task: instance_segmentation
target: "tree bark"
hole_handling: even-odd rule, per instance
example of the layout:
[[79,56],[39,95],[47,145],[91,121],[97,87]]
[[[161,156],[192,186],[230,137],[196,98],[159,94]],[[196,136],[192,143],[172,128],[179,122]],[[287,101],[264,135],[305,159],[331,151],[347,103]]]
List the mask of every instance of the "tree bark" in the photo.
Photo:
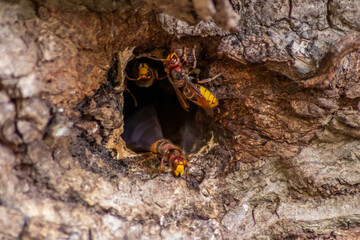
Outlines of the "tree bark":
[[[360,2],[340,0],[325,1],[237,0],[168,1],[162,0],[130,1],[46,0],[0,1],[0,239],[305,239],[358,239],[360,235],[359,189],[360,177],[360,59]],[[198,137],[202,144],[197,151],[190,154],[190,175],[188,179],[174,177],[170,172],[157,175],[159,162],[155,159],[139,164],[149,155],[131,152],[121,138],[124,126],[125,68],[129,62],[142,56],[166,57],[171,47],[181,56],[195,46],[200,77],[212,77],[220,73],[220,77],[204,85],[215,94],[220,103],[213,117],[208,117],[200,108],[196,116],[202,130]],[[189,65],[195,61],[190,55]]]

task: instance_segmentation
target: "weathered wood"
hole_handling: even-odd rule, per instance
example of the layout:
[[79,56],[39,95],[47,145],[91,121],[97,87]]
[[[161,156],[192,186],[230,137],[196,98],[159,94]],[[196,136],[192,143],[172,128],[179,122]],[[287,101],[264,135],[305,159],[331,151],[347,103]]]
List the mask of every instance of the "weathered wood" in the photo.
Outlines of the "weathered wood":
[[[241,0],[175,1],[154,0],[140,1],[57,1],[20,0],[0,1],[0,239],[7,239],[208,239],[354,239],[359,236],[360,130],[359,102],[360,92],[359,12],[360,1],[335,0],[327,2],[319,1]],[[174,178],[169,172],[155,176],[157,160],[136,164],[149,155],[136,155],[126,148],[121,136],[123,125],[123,87],[122,71],[128,61],[136,56],[166,57],[173,39],[173,50],[180,54],[196,45],[197,64],[204,78],[223,74],[206,85],[220,100],[213,119],[200,112],[197,117],[202,127],[199,141],[208,140],[192,157],[189,180]],[[188,57],[189,65],[195,60]]]

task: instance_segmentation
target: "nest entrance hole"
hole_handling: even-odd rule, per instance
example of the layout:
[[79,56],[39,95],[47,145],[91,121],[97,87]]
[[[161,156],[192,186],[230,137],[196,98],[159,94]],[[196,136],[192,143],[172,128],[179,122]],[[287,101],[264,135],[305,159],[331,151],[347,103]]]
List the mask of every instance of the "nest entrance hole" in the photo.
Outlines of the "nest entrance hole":
[[201,116],[203,116],[202,109],[200,109],[194,104],[188,101],[190,106],[189,112],[182,108],[175,92],[174,88],[171,84],[166,75],[162,62],[150,59],[146,57],[139,57],[128,62],[125,70],[126,74],[129,78],[136,79],[139,77],[139,65],[146,63],[149,68],[156,74],[156,78],[150,87],[140,87],[135,80],[125,79],[124,104],[124,132],[122,137],[127,144],[128,148],[136,152],[141,152],[148,151],[151,144],[158,138],[165,138],[184,149],[187,154],[192,153],[204,145],[205,136],[202,124]]

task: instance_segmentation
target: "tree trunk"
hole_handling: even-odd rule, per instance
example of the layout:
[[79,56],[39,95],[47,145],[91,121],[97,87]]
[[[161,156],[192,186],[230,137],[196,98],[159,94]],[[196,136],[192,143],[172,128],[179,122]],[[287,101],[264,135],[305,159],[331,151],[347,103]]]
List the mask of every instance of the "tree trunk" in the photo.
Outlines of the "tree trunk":
[[[0,239],[358,239],[360,235],[360,114],[360,1],[334,0],[330,1],[232,0],[171,1],[159,0],[134,1],[116,0],[99,1],[79,0],[2,0],[0,7]],[[189,177],[176,178],[168,171],[158,174],[159,161],[154,157],[147,161],[149,153],[135,153],[127,148],[121,136],[124,128],[124,109],[126,104],[125,74],[132,61],[148,56],[165,58],[173,50],[183,57],[187,52],[189,66],[197,60],[200,79],[222,75],[203,85],[217,96],[219,104],[211,118],[200,108],[193,110],[199,134],[185,132],[197,139],[197,150],[189,153]],[[164,113],[170,120],[166,125],[174,128],[173,122],[186,114],[175,100],[169,107],[179,110]],[[159,64],[155,66],[160,75],[163,70]]]

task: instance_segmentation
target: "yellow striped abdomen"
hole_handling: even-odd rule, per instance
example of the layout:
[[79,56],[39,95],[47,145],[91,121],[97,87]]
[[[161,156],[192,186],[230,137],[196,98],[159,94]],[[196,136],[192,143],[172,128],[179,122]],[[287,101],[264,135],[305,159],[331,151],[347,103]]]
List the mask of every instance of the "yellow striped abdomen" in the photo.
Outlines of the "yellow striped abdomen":
[[[212,108],[217,106],[218,105],[218,101],[214,94],[212,93],[206,88],[198,84],[194,84],[198,90],[201,94],[206,100]],[[192,101],[196,104],[202,106],[196,101]]]

